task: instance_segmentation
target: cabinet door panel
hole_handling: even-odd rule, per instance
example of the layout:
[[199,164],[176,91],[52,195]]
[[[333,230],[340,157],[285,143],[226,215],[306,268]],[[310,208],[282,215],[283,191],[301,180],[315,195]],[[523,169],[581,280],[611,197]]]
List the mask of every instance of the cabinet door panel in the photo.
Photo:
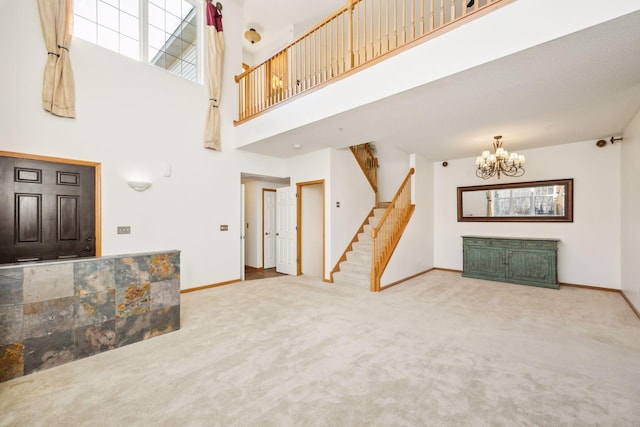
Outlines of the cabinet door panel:
[[498,277],[505,277],[504,266],[505,261],[504,257],[505,253],[504,249],[487,247],[466,247],[464,253],[464,272],[470,276]]
[[512,279],[524,281],[532,281],[548,283],[556,283],[556,277],[554,257],[555,253],[521,250],[514,250],[509,252],[508,259],[507,277]]

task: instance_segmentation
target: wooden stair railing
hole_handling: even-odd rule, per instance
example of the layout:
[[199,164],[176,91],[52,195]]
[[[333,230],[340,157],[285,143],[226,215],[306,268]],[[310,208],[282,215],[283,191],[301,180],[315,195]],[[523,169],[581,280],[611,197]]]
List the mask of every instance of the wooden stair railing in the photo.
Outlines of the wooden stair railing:
[[377,184],[378,160],[372,152],[368,143],[367,143],[349,147],[355,157],[361,169],[365,175],[373,190],[376,194],[376,201],[375,205],[377,208],[377,198],[378,188]]
[[235,124],[239,124],[282,102],[376,63],[384,57],[400,52],[405,48],[421,43],[453,27],[460,22],[466,22],[515,0],[475,0],[469,8],[469,0],[345,0],[345,5],[263,63],[252,67],[235,76],[239,91],[239,117]]
[[415,208],[411,201],[411,177],[415,172],[414,168],[411,168],[377,226],[371,230],[372,245],[371,292],[380,292],[380,281],[383,273],[404,231]]

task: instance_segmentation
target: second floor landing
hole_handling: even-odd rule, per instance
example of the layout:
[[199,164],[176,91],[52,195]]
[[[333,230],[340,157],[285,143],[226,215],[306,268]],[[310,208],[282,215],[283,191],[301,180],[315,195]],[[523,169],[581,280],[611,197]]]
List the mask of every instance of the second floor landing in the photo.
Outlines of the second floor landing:
[[370,141],[391,145],[405,152],[420,154],[432,160],[473,157],[485,148],[494,134],[508,135],[512,151],[620,135],[640,106],[640,2],[624,0],[505,0],[484,13],[434,34],[428,38],[314,89],[309,90],[270,108],[236,127],[237,148],[283,158],[328,147],[342,148]]

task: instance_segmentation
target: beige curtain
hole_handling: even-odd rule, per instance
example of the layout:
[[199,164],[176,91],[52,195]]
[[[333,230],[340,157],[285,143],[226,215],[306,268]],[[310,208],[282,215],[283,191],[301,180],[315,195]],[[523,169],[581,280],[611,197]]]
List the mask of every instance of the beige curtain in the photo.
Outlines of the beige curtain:
[[38,5],[42,31],[47,51],[47,60],[44,73],[42,99],[44,109],[57,116],[75,118],[75,93],[73,73],[70,62],[69,49],[72,37],[73,25],[73,0],[38,0]]
[[222,5],[218,2],[215,7],[210,0],[207,0],[206,9],[206,19],[207,61],[209,100],[205,133],[205,148],[215,150],[221,150],[220,131],[220,114],[218,109],[221,91],[224,45],[224,39],[222,25]]

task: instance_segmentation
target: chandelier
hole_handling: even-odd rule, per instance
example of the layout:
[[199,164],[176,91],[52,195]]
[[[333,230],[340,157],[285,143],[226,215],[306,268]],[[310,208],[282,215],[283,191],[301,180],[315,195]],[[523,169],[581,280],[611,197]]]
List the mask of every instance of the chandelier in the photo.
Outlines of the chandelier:
[[502,147],[501,136],[495,136],[493,144],[494,150],[493,155],[488,151],[483,151],[481,155],[477,157],[476,162],[477,167],[476,174],[479,178],[487,179],[496,175],[499,179],[502,174],[512,177],[518,177],[524,175],[525,171],[523,165],[525,162],[525,157],[516,153],[510,153]]

